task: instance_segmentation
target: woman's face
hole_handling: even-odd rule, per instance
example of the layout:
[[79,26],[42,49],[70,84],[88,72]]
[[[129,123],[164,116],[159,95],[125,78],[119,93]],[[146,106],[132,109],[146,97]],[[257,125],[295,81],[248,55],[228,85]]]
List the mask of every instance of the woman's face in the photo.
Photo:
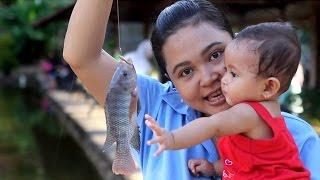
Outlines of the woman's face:
[[226,46],[232,39],[228,32],[216,28],[215,26],[208,23],[203,22],[196,25],[191,25],[181,28],[174,34],[168,37],[163,47],[163,55],[167,65],[166,69],[170,78],[185,102],[195,109],[208,115],[211,115],[226,109],[229,107],[221,91],[221,79],[225,72],[224,61],[224,50]]

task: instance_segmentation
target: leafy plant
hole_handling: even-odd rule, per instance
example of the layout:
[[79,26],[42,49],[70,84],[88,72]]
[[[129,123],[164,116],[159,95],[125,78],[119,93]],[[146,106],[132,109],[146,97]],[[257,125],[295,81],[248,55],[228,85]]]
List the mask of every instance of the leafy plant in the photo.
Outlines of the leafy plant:
[[26,64],[31,63],[42,57],[46,57],[61,48],[61,44],[56,43],[62,41],[64,33],[59,33],[60,31],[65,29],[64,27],[66,23],[56,22],[45,27],[37,28],[33,27],[33,23],[40,19],[53,13],[57,10],[71,3],[71,0],[61,0],[57,1],[47,0],[17,0],[13,1],[5,0],[7,1],[2,0],[0,3],[0,46],[5,48],[0,51],[0,70],[8,71],[19,64]]
[[0,35],[0,69],[2,69],[6,75],[7,74],[11,71],[12,67],[13,68],[17,66],[18,64],[15,54],[12,50],[13,49],[15,44],[14,43],[13,38],[11,33],[4,33]]
[[315,121],[315,120],[319,122],[320,122],[320,90],[318,89],[314,89],[306,88],[302,90],[301,96],[303,100],[302,102],[304,109],[304,111],[302,115],[308,119]]

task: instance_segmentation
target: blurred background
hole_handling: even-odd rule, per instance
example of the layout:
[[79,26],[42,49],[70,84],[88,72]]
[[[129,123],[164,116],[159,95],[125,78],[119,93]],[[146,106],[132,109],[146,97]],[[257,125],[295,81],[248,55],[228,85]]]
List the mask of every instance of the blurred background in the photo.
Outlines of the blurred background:
[[[105,122],[103,110],[87,93],[63,59],[62,54],[63,43],[68,21],[74,5],[75,0],[0,0],[0,179],[13,180],[36,179],[125,179],[124,177],[112,175],[110,165],[111,156],[102,154],[101,149],[105,136]],[[225,12],[235,32],[239,31],[246,26],[268,21],[289,21],[297,27],[297,31],[302,47],[301,63],[288,91],[280,99],[283,111],[291,112],[304,118],[320,133],[320,73],[320,1],[284,0],[215,0],[214,3]],[[119,47],[119,32],[122,55],[132,58],[138,73],[149,75],[160,80],[164,79],[159,74],[148,39],[156,17],[163,8],[176,1],[170,0],[119,0],[119,23],[115,1],[108,26],[104,48],[118,60],[120,54]],[[134,179],[142,178],[138,175],[129,178]]]

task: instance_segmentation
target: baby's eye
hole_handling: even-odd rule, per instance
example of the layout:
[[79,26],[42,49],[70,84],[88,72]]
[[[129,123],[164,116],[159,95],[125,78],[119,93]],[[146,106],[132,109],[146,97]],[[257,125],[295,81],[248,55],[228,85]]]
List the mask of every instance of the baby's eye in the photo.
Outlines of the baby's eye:
[[237,75],[233,72],[231,70],[230,74],[231,72],[232,77],[236,77]]
[[185,76],[189,76],[193,71],[193,70],[189,68],[185,68],[187,69],[184,69],[181,71],[180,76],[185,77]]
[[209,61],[215,61],[219,60],[222,54],[222,51],[215,51],[217,52],[213,52],[210,56],[210,57]]

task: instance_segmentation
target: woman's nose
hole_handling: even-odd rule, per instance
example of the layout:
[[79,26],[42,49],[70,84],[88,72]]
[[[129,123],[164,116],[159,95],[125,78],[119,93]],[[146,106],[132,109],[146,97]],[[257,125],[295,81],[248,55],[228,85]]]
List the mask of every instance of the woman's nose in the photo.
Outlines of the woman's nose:
[[214,71],[210,66],[206,67],[205,67],[202,69],[200,82],[200,86],[211,86],[215,80],[216,81],[219,77],[219,73],[215,72]]

